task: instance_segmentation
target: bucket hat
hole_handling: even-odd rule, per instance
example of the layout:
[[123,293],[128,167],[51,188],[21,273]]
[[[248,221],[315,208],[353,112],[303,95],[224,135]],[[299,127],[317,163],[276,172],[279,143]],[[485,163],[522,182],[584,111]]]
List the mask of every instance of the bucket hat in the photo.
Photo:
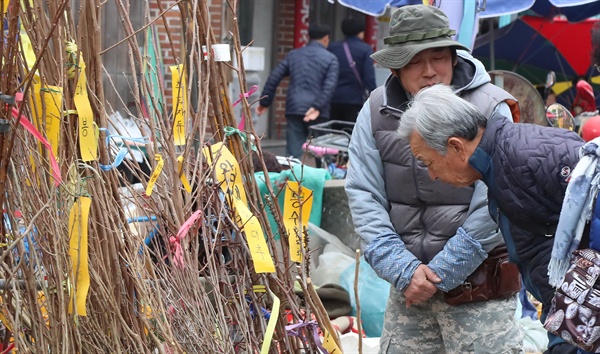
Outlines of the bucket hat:
[[444,12],[436,7],[427,5],[411,5],[401,7],[393,13],[390,21],[389,36],[384,38],[384,43],[388,46],[370,55],[378,64],[391,69],[398,69],[404,67],[415,55],[424,50],[432,48],[449,47],[470,51],[468,48],[451,38],[456,32],[449,28],[449,21]]

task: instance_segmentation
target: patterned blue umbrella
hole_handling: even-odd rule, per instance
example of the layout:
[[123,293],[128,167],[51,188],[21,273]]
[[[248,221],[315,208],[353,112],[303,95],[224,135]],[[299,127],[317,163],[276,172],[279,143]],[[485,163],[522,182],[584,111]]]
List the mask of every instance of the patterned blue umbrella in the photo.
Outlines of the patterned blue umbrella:
[[[423,0],[337,0],[340,4],[347,7],[366,14],[372,16],[382,16],[385,12],[387,8],[391,6],[395,7],[399,7],[409,5],[423,4]],[[334,3],[336,0],[329,0],[329,2]]]

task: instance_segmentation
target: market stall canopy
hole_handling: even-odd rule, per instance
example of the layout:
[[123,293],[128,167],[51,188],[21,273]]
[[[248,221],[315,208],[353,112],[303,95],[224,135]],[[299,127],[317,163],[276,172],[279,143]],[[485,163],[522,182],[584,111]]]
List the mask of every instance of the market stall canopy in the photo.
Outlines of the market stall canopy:
[[559,15],[563,15],[571,22],[578,22],[600,14],[600,1],[596,0],[498,0],[478,0],[485,1],[485,10],[479,14],[479,18],[486,18],[512,14],[530,10],[544,17],[551,18]]
[[[384,15],[388,7],[399,7],[409,5],[423,4],[425,2],[422,0],[337,0],[340,4],[344,6],[366,14],[372,16],[378,17]],[[327,0],[331,3],[335,3],[335,0]]]
[[[559,15],[564,15],[571,22],[577,22],[591,17],[600,14],[600,1],[596,0],[477,0],[478,5],[477,7],[485,10],[479,13],[479,18],[486,18],[519,13],[524,11],[531,10],[537,14],[550,18]],[[341,5],[345,6],[372,16],[382,16],[386,11],[388,7],[397,7],[427,3],[432,3],[428,0],[337,0]],[[433,1],[433,5],[439,7],[438,1]],[[452,1],[462,3],[464,0],[454,0]],[[336,0],[328,0],[331,3],[335,3]]]

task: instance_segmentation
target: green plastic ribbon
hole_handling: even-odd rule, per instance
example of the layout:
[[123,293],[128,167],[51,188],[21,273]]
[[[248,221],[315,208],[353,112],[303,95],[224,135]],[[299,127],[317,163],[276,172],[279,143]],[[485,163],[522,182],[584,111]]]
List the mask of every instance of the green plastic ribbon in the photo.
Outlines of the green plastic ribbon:
[[[224,129],[225,135],[228,137],[233,136],[231,135],[237,134],[243,142],[243,146],[246,152],[247,152],[247,148],[248,140],[247,134],[243,132],[236,128],[229,126],[225,126]],[[250,143],[251,149],[251,150],[256,152],[257,150],[256,146],[252,143]]]

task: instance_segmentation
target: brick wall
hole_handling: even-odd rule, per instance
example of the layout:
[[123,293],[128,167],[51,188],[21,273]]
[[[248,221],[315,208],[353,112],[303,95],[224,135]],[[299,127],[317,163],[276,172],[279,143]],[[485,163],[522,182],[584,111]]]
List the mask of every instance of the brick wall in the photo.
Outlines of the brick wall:
[[[274,32],[276,35],[274,39],[274,48],[276,48],[276,58],[275,62],[277,63],[284,59],[288,52],[293,49],[294,37],[295,0],[280,0],[277,5],[275,11],[277,11],[278,15],[274,24],[275,27]],[[285,100],[289,81],[286,77],[280,84],[277,90],[275,99],[271,107],[272,116],[275,120],[275,139],[283,139],[285,135],[284,131],[286,122],[285,115]]]
[[[164,18],[166,21],[166,27],[163,20],[159,20],[155,22],[161,49],[163,69],[165,93],[165,98],[167,102],[171,103],[171,75],[169,66],[177,65],[182,59],[182,38],[183,30],[180,12],[176,5],[165,13]],[[216,38],[218,42],[221,37],[221,25],[223,14],[223,1],[219,0],[209,0],[208,3],[212,29]],[[157,1],[150,2],[150,18],[154,19],[171,6],[178,1],[175,0],[161,0],[162,9],[160,9]]]
[[[161,49],[164,72],[165,98],[167,102],[171,103],[171,77],[169,66],[176,65],[178,60],[181,60],[182,30],[181,17],[177,7],[173,7],[165,16],[171,39],[169,41],[163,20],[156,21],[156,26]],[[273,47],[275,51],[274,65],[281,61],[293,47],[294,41],[295,0],[278,0],[275,6],[275,10],[277,14],[274,24],[274,31],[275,35]],[[275,99],[271,107],[271,116],[275,123],[272,138],[281,139],[285,138],[285,98],[289,82],[286,77],[280,84],[277,90]],[[218,42],[221,41],[223,14],[223,6],[227,6],[223,0],[208,0],[212,29]],[[150,3],[150,18],[153,19],[177,1],[173,0],[161,0],[162,11],[155,0]]]

